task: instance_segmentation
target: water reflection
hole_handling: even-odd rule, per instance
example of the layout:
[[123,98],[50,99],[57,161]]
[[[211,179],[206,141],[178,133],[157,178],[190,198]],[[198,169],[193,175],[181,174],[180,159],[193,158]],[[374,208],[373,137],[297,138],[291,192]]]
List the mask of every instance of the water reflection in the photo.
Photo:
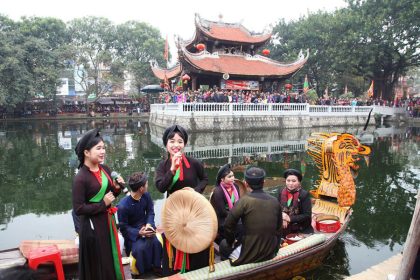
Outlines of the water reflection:
[[[242,172],[246,165],[253,164],[263,167],[270,177],[279,177],[287,167],[300,169],[304,174],[303,186],[308,190],[318,178],[317,170],[305,151],[306,138],[313,132],[348,132],[358,135],[364,143],[370,145],[373,151],[369,166],[362,165],[357,180],[357,199],[353,215],[346,234],[334,249],[324,266],[309,274],[307,278],[320,279],[339,279],[344,275],[353,274],[381,261],[401,250],[406,237],[415,203],[415,197],[420,181],[418,146],[420,142],[420,130],[416,128],[377,128],[371,128],[363,134],[359,128],[297,129],[262,131],[242,131],[211,133],[192,133],[185,152],[204,161],[210,180],[210,184],[214,184],[217,171],[222,164],[229,162],[235,167],[237,177],[241,177]],[[74,150],[77,141],[85,131],[95,127],[100,128],[107,144],[107,164],[126,177],[133,172],[140,170],[150,170],[149,190],[155,202],[156,220],[160,220],[160,208],[163,203],[163,195],[153,187],[154,169],[164,154],[161,137],[164,129],[136,121],[118,120],[82,121],[55,121],[47,122],[37,121],[0,124],[0,174],[2,178],[0,202],[3,210],[0,214],[0,250],[17,246],[22,239],[61,239],[74,237],[72,223],[69,213],[71,207],[71,182],[76,171],[77,161]],[[370,256],[368,260],[359,261],[361,254]],[[277,188],[271,188],[270,193],[277,195]],[[40,231],[35,230],[35,224],[42,227]],[[274,181],[273,186],[283,183]]]

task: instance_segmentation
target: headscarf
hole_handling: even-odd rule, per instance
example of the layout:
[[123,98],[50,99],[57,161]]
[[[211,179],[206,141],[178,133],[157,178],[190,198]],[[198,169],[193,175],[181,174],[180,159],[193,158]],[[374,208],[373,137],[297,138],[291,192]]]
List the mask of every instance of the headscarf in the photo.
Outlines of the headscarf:
[[302,175],[298,170],[294,169],[288,169],[286,170],[285,171],[283,175],[283,176],[286,180],[288,176],[293,175],[297,177],[300,183],[302,180]]
[[219,170],[217,174],[216,181],[217,184],[220,184],[221,180],[231,172],[231,165],[229,164],[224,164]]
[[[247,168],[244,174],[245,180],[252,189],[259,189],[262,187],[264,180],[266,174],[264,170],[258,167],[254,167],[252,166]],[[255,188],[255,186],[262,186],[259,188]]]
[[79,161],[79,165],[78,167],[79,169],[83,166],[84,162],[84,152],[85,150],[89,150],[101,141],[102,141],[102,137],[100,136],[99,129],[95,128],[96,129],[92,129],[85,133],[82,137],[78,142],[75,148],[75,152],[77,156]]
[[184,144],[186,145],[188,140],[188,135],[186,131],[182,126],[178,125],[175,125],[168,127],[165,131],[162,138],[164,146],[166,147],[168,140],[169,135],[173,133],[173,132],[177,132],[182,139],[184,140]]

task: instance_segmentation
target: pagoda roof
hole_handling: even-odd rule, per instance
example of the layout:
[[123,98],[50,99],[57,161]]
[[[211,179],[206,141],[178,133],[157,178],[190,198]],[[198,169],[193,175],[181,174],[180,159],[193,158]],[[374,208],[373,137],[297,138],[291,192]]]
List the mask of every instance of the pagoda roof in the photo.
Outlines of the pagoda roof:
[[184,47],[182,50],[182,54],[180,57],[197,70],[202,71],[216,73],[228,73],[229,75],[248,76],[282,77],[291,75],[304,66],[309,56],[309,51],[307,51],[307,55],[305,57],[301,52],[297,60],[291,63],[283,63],[258,55],[253,56],[246,54],[225,54],[215,53],[211,54],[205,51],[198,53],[190,53]]
[[196,13],[195,23],[196,27],[195,35],[192,41],[195,41],[200,33],[214,40],[230,42],[244,43],[251,44],[263,44],[271,38],[272,34],[270,33],[259,33],[251,32],[240,23],[233,23],[219,22],[211,21],[203,19]]
[[178,63],[174,66],[170,68],[166,69],[159,67],[159,66],[156,61],[152,61],[150,64],[153,72],[156,77],[161,80],[165,80],[165,75],[167,79],[171,79],[175,77],[179,76],[182,70],[182,65],[179,63]]

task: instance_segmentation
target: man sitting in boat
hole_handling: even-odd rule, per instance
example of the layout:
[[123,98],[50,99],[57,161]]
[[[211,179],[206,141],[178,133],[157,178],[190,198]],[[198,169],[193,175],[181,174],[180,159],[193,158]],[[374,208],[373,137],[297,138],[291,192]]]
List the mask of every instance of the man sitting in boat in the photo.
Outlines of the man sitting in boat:
[[[218,222],[218,233],[215,241],[218,245],[224,238],[224,223],[227,216],[229,212],[238,201],[240,196],[239,187],[234,183],[235,177],[230,164],[226,164],[220,168],[217,174],[216,182],[216,186],[210,199],[210,202],[215,210],[217,216]],[[241,226],[238,226],[236,234],[235,239],[240,240]]]
[[283,237],[290,233],[310,233],[314,231],[311,225],[312,210],[312,206],[309,192],[303,189],[301,185],[302,175],[298,170],[292,169],[287,169],[284,173],[284,177],[286,180],[286,187],[280,191],[278,199],[282,207],[283,231]]
[[[241,198],[231,210],[226,219],[224,226],[225,239],[221,242],[219,247],[222,255],[231,259],[231,264],[235,266],[250,263],[268,260],[274,257],[279,248],[282,223],[281,207],[275,198],[263,191],[265,172],[263,169],[256,167],[249,167],[244,174],[246,185],[253,190]],[[239,247],[235,242],[235,231],[241,218],[244,231],[242,239],[242,243]]]
[[132,269],[132,274],[143,274],[151,269],[157,274],[161,274],[162,245],[156,236],[154,220],[155,215],[154,211],[152,198],[148,192],[148,179],[146,174],[142,172],[137,172],[132,174],[128,181],[131,191],[131,195],[126,197],[121,200],[118,206],[118,218],[121,232],[125,241],[125,247],[127,255],[131,254],[135,258],[136,262],[135,267],[138,271]]

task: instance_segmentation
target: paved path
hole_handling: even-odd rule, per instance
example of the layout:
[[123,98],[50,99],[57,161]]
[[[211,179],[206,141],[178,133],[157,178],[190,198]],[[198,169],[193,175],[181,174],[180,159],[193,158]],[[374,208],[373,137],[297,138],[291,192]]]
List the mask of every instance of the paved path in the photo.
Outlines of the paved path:
[[381,263],[371,267],[366,270],[362,272],[346,278],[344,279],[348,280],[387,280],[389,274],[397,275],[396,274],[399,268],[400,263],[402,259],[402,255],[400,253],[386,260]]

